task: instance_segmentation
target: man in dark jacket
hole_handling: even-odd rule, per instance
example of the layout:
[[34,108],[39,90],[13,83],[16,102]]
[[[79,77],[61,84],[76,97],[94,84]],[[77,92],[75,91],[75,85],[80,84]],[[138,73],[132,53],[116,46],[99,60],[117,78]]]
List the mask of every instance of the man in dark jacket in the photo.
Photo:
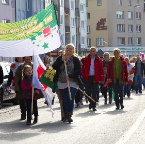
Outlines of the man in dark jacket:
[[[100,58],[96,53],[96,48],[95,47],[91,47],[90,50],[90,54],[87,56],[85,58],[83,62],[82,69],[82,76],[85,80],[86,84],[85,83],[86,93],[90,96],[94,99],[94,100],[98,102],[99,100],[99,95],[97,95],[97,91],[99,91],[99,82],[103,82],[104,80],[104,73],[102,60]],[[93,108],[93,111],[96,111],[96,103],[95,103],[90,100],[88,101],[90,101],[89,108],[89,109]]]
[[25,120],[26,118],[26,106],[25,101],[23,97],[23,93],[22,82],[22,72],[25,65],[30,65],[33,69],[33,64],[31,62],[32,57],[28,56],[30,57],[24,57],[24,59],[25,63],[20,65],[16,71],[15,76],[15,88],[16,96],[19,100],[21,112],[21,120]]
[[139,56],[138,55],[137,60],[135,64],[135,74],[134,72],[135,78],[135,85],[136,95],[138,92],[139,89],[139,93],[142,93],[142,80],[144,75],[145,77],[145,70],[144,63],[141,61]]

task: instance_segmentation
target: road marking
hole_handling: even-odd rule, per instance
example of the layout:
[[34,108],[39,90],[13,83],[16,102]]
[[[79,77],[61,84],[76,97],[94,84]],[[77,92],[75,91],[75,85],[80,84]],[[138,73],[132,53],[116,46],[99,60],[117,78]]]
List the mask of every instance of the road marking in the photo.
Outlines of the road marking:
[[118,142],[115,143],[117,144],[125,144],[129,139],[132,135],[137,129],[145,117],[145,108],[144,110],[135,122],[127,132],[122,136]]

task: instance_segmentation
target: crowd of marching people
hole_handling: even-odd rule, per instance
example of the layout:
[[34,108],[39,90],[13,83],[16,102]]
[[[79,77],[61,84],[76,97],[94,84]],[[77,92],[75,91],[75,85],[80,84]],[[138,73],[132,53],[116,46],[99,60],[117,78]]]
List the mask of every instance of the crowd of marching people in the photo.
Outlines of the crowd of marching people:
[[[59,51],[58,57],[54,63],[52,63],[48,54],[45,55],[44,62],[47,69],[50,65],[56,72],[56,73],[53,79],[53,83],[57,83],[58,88],[56,92],[59,100],[61,111],[61,120],[64,122],[73,122],[72,116],[74,108],[81,107],[83,104],[83,96],[86,100],[87,104],[89,100],[89,104],[88,106],[89,110],[97,111],[96,104],[98,101],[99,103],[100,91],[104,97],[104,104],[111,104],[114,100],[116,105],[116,110],[122,109],[125,107],[123,103],[123,97],[127,96],[129,99],[131,96],[131,91],[135,91],[137,94],[142,92],[142,83],[145,90],[145,60],[141,61],[140,56],[134,57],[130,59],[127,57],[123,57],[119,48],[115,48],[113,51],[113,57],[107,52],[104,53],[103,57],[100,58],[97,54],[96,48],[91,46],[89,55],[85,57],[79,57],[75,52],[75,48],[73,44],[69,44],[65,46],[64,54],[63,51]],[[33,100],[33,109],[34,119],[33,124],[36,124],[38,121],[38,112],[37,99],[44,97],[40,89],[34,89],[34,94],[32,97],[32,88],[35,84],[32,83],[33,71],[33,63],[31,62],[32,58],[31,56],[27,57],[17,57],[11,67],[8,79],[7,86],[7,90],[10,86],[10,85],[14,86],[16,95],[19,100],[20,107],[21,113],[21,120],[27,119],[26,125],[31,125],[32,113],[31,114],[32,98]],[[46,99],[44,103],[48,105]],[[54,100],[53,98],[52,104],[54,104]]]

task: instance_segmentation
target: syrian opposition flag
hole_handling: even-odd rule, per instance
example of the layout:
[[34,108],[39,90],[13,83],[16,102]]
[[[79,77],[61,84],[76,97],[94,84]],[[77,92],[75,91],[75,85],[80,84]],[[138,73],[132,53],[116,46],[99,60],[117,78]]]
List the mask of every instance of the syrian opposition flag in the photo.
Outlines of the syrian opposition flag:
[[38,80],[40,79],[42,74],[45,72],[46,68],[39,56],[34,54],[34,58],[33,69],[33,78],[34,88],[41,89],[42,92],[44,96],[47,101],[52,112],[52,116],[53,115],[53,111],[51,106],[53,98],[54,98],[54,93],[53,93],[51,88],[50,88],[44,84],[43,84]]

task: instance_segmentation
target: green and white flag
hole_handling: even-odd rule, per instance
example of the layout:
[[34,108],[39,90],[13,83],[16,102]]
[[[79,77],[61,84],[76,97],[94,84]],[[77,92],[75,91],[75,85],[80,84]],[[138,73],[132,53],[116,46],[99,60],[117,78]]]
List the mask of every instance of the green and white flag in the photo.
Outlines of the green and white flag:
[[32,56],[34,50],[36,54],[41,54],[55,50],[55,49],[60,47],[61,43],[58,29],[56,13],[54,4],[52,2],[52,4],[48,6],[48,7],[37,14],[25,20],[13,23],[0,23],[0,56],[7,57],[17,57]]

